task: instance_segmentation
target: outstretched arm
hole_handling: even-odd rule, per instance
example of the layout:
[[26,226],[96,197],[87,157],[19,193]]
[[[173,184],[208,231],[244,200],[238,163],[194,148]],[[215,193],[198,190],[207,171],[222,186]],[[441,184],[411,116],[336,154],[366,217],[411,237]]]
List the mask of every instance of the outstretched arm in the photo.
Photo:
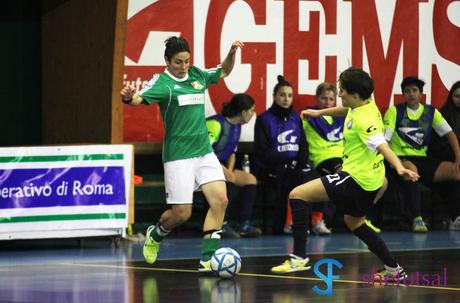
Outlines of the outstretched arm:
[[319,110],[312,109],[308,109],[304,110],[300,113],[302,119],[304,119],[309,117],[316,118],[314,117],[325,116],[338,116],[343,117],[347,116],[348,108],[344,107],[330,107],[332,108],[327,108]]
[[396,156],[387,143],[383,143],[379,145],[378,145],[377,149],[379,153],[381,153],[384,157],[396,170],[399,176],[406,177],[410,180],[414,182],[418,180],[419,176],[417,173],[411,170],[405,168],[402,164],[399,158]]
[[222,68],[221,74],[221,78],[225,78],[226,77],[230,74],[233,69],[235,61],[235,55],[238,48],[240,48],[245,47],[243,43],[239,41],[234,41],[236,42],[233,42],[228,54],[224,60],[221,64]]
[[143,101],[142,97],[135,93],[135,89],[134,86],[128,85],[122,89],[120,93],[122,98],[122,102],[126,104],[133,105],[133,106],[141,104]]

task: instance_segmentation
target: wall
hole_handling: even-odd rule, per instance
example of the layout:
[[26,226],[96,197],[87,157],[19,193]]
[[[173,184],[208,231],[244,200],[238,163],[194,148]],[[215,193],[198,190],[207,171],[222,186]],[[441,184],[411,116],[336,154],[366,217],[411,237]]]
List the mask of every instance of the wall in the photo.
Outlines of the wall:
[[42,144],[104,143],[121,143],[122,121],[122,108],[119,95],[122,85],[122,74],[124,43],[124,36],[127,8],[127,0],[71,0],[65,1],[43,0],[42,33],[42,101],[43,107]]
[[36,145],[41,142],[41,80],[40,67],[41,54],[40,43],[41,36],[40,27],[40,1],[7,1],[2,3],[0,30],[0,35],[3,41],[0,50],[0,56],[2,60],[2,69],[0,75],[0,103],[2,107],[0,117],[2,133],[0,137],[0,146],[13,146]]

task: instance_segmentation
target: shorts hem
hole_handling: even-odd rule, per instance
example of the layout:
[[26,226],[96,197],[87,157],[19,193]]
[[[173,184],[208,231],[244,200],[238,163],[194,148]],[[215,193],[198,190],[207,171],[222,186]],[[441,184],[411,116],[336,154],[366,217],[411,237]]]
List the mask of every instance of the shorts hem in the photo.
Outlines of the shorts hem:
[[205,185],[209,183],[220,181],[222,181],[226,182],[226,180],[224,177],[223,179],[219,179],[209,180],[205,181],[198,185],[200,186],[197,187],[201,188],[204,184]]
[[171,202],[167,201],[166,204],[168,205],[173,204],[177,205],[184,204],[193,204],[193,201],[185,202]]

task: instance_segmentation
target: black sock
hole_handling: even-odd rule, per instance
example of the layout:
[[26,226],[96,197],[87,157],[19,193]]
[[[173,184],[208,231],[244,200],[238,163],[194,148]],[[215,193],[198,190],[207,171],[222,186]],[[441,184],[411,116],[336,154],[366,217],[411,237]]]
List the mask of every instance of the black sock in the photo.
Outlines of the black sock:
[[453,181],[452,184],[452,200],[451,200],[453,205],[452,218],[452,220],[455,220],[459,215],[460,217],[460,181]]
[[231,198],[233,194],[234,190],[234,183],[228,182],[226,182],[227,191],[228,203],[226,210],[225,219],[227,221],[231,221],[235,219],[236,218],[236,214],[235,213],[237,210],[237,205],[235,205],[236,201],[236,200]]
[[240,221],[243,222],[251,219],[254,205],[256,197],[256,193],[257,189],[256,185],[247,185],[243,187],[242,186],[240,193],[240,211],[239,216],[238,216]]
[[306,258],[306,251],[307,233],[309,225],[309,219],[311,211],[311,205],[301,200],[296,199],[292,199],[290,202],[293,222],[292,227],[293,236],[294,240],[294,249],[293,253],[297,256],[302,258]]
[[367,245],[370,251],[374,253],[384,264],[390,267],[397,267],[397,263],[393,256],[392,256],[385,243],[378,235],[378,234],[365,224],[363,224],[352,232],[355,235]]
[[404,196],[405,201],[409,207],[413,219],[414,218],[420,216],[421,216],[421,193],[418,182],[407,181],[403,181],[401,185]]

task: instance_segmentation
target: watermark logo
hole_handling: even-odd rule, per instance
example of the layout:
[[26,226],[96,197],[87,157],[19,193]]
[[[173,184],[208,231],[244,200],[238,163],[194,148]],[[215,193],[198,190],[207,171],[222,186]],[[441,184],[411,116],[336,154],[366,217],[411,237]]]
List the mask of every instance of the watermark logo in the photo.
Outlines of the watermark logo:
[[[337,280],[340,279],[340,275],[333,275],[333,266],[337,267],[337,268],[342,270],[343,266],[338,260],[330,258],[324,258],[315,263],[314,268],[313,267],[314,272],[319,278],[323,280],[326,285],[326,289],[321,289],[316,285],[312,287],[313,291],[319,295],[323,295],[332,296],[333,292],[333,280]],[[327,275],[323,274],[319,269],[322,264],[327,264]]]
[[[442,272],[434,273],[425,273],[417,272],[406,275],[407,274],[401,275],[397,274],[394,278],[391,278],[387,275],[382,277],[379,273],[377,273],[374,266],[370,274],[366,274],[362,276],[362,281],[366,283],[367,285],[372,286],[378,285],[379,286],[422,286],[447,287],[447,267],[444,267]],[[374,277],[379,276],[377,280]]]

